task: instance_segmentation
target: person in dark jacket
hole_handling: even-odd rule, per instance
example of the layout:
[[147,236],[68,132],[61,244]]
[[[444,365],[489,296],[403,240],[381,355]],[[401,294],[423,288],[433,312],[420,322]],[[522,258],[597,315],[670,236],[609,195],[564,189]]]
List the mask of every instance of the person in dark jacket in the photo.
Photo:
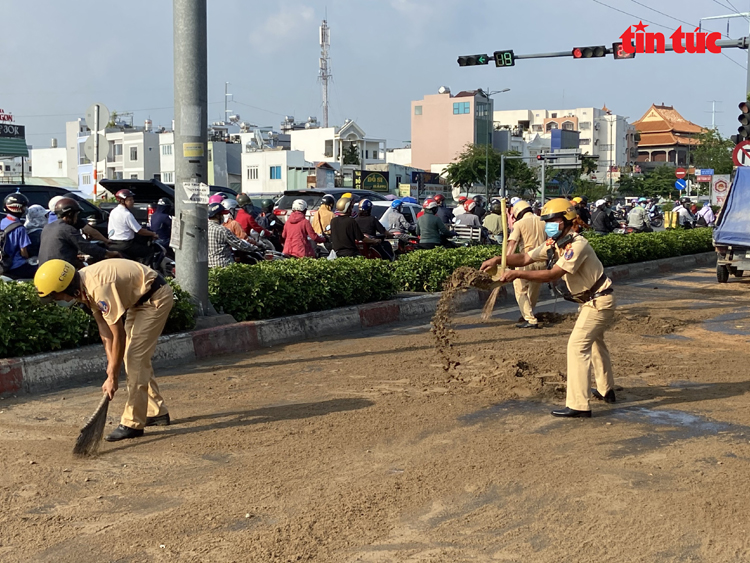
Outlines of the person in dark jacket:
[[612,215],[610,215],[606,201],[602,199],[596,202],[596,208],[592,215],[591,222],[591,226],[594,231],[599,234],[605,235],[613,232],[619,225]]
[[417,220],[417,234],[420,238],[419,249],[432,249],[438,246],[446,246],[447,239],[453,235],[442,221],[436,214],[438,207],[437,203],[433,200],[427,200],[424,205],[424,214]]
[[173,209],[172,208],[172,202],[167,198],[162,198],[158,200],[156,209],[150,218],[150,229],[158,235],[158,243],[168,249],[171,240],[172,218]]
[[[385,238],[389,233],[376,217],[371,215],[373,205],[371,201],[367,199],[362,199],[359,204],[359,211],[358,215],[355,219],[363,234],[378,239],[378,235]],[[395,259],[390,243],[381,239],[376,248],[383,258],[391,261]]]
[[445,197],[441,194],[436,194],[433,199],[438,204],[438,208],[436,214],[443,222],[446,226],[450,226],[452,224],[454,217],[453,210],[449,208],[445,205]]
[[57,217],[56,221],[45,226],[42,232],[39,254],[39,265],[54,259],[63,260],[71,264],[77,269],[84,267],[84,263],[79,259],[78,255],[90,255],[96,262],[105,258],[118,258],[123,256],[118,252],[109,251],[103,246],[85,240],[81,234],[80,230],[85,225],[85,221],[80,218],[81,209],[77,201],[71,198],[63,198],[57,202],[54,211]]
[[330,239],[333,251],[335,252],[336,257],[352,257],[361,255],[355,242],[363,240],[376,244],[377,240],[363,234],[355,219],[351,217],[353,205],[352,199],[348,197],[341,197],[336,204],[337,215],[331,220],[331,232]]

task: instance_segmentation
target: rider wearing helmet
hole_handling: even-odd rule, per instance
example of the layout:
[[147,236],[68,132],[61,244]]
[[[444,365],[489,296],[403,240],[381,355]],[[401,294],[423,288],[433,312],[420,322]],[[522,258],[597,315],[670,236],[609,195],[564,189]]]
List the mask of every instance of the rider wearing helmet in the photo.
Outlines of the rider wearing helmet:
[[208,202],[209,204],[216,203],[221,204],[224,200],[228,198],[228,197],[225,193],[221,192],[217,192],[217,193],[210,196]]
[[586,227],[590,226],[591,220],[591,215],[588,209],[586,196],[579,196],[572,199],[579,217]]
[[438,205],[433,199],[427,199],[423,204],[423,208],[424,214],[417,220],[417,235],[421,238],[418,247],[421,249],[432,249],[438,246],[453,246],[446,240],[454,235],[437,215]]
[[619,227],[619,223],[614,218],[611,213],[611,210],[608,206],[606,199],[601,199],[596,201],[595,205],[596,207],[592,215],[591,222],[591,228],[597,233],[603,235],[609,234]]
[[474,199],[468,200],[464,203],[464,213],[458,216],[455,221],[455,226],[469,226],[479,228],[481,229],[482,223],[478,215],[480,207]]
[[481,195],[476,195],[471,199],[476,203],[476,207],[473,213],[478,216],[481,221],[487,213],[486,208],[486,199]]
[[322,197],[318,208],[312,220],[312,225],[313,229],[317,234],[325,236],[330,234],[330,225],[334,215],[333,209],[336,203],[335,197],[327,194]]
[[300,258],[309,257],[315,258],[316,254],[314,247],[310,242],[310,238],[317,243],[322,243],[326,241],[324,236],[316,234],[306,216],[306,212],[308,207],[307,202],[303,199],[296,199],[292,205],[292,211],[284,225],[282,240],[284,241],[283,254],[288,256]]
[[235,219],[236,214],[239,207],[237,201],[230,198],[222,200],[221,204],[225,211],[222,218],[223,220],[223,226],[232,232],[236,236],[242,240],[246,240],[248,236],[239,223]]
[[491,237],[497,242],[501,244],[503,236],[503,222],[502,218],[503,212],[503,207],[500,200],[494,200],[490,208],[490,213],[486,215],[481,225],[486,229]]
[[[364,234],[377,239],[379,235],[384,239],[388,234],[388,232],[378,219],[372,215],[373,203],[368,199],[362,199],[359,203],[359,212],[355,220]],[[383,258],[391,260],[395,259],[391,245],[383,240],[380,240],[377,249]]]
[[1,274],[14,279],[28,279],[33,277],[37,267],[29,264],[27,260],[31,257],[29,253],[32,243],[27,231],[21,219],[25,214],[29,204],[27,197],[19,192],[7,195],[4,201],[6,215],[0,222],[0,254],[2,258],[0,269]]
[[48,212],[49,210],[48,219],[48,224],[53,222],[58,219],[54,211],[55,207],[58,201],[64,198],[66,196],[59,195],[51,198],[48,203]]
[[634,204],[628,215],[628,226],[639,232],[653,232],[646,208],[646,198],[640,198],[637,203]]
[[403,202],[400,198],[392,201],[390,207],[383,215],[380,220],[381,224],[391,233],[397,233],[401,234],[412,233],[416,230],[416,226],[407,220],[403,213]]
[[81,207],[75,199],[63,197],[57,200],[54,210],[57,217],[56,221],[45,226],[42,232],[39,256],[39,266],[50,260],[63,260],[73,265],[78,269],[84,267],[84,263],[77,257],[81,255],[87,255],[92,257],[94,261],[99,261],[105,258],[116,258],[121,257],[120,253],[115,251],[108,251],[105,247],[88,241],[83,238],[80,231],[85,221],[80,218]]
[[673,213],[678,213],[678,225],[681,227],[686,229],[693,228],[695,220],[689,209],[692,201],[686,197],[679,200],[673,210]]
[[[535,262],[547,262],[548,270],[506,270],[501,279],[505,282],[517,279],[524,279],[541,283],[553,283],[563,278],[570,293],[565,298],[580,304],[578,318],[567,345],[567,386],[566,408],[553,411],[553,416],[568,417],[591,417],[590,400],[591,396],[590,377],[594,373],[596,384],[595,398],[611,403],[615,403],[614,380],[610,356],[604,340],[604,333],[614,320],[615,303],[611,281],[604,272],[603,265],[586,239],[572,229],[578,214],[571,203],[563,197],[548,201],[542,210],[542,215],[548,240],[530,252],[507,255],[507,265],[513,267],[528,266]],[[501,258],[497,257],[483,263],[481,269],[485,271],[500,264]]]
[[353,201],[351,197],[342,196],[336,203],[336,216],[331,220],[330,227],[331,232],[330,237],[331,246],[337,257],[346,257],[359,256],[360,254],[356,241],[366,241],[375,244],[379,241],[363,234],[356,220],[352,217]]
[[108,226],[108,236],[111,242],[110,248],[119,252],[129,259],[143,261],[152,255],[152,249],[145,243],[149,239],[157,239],[158,235],[152,231],[140,225],[131,212],[134,207],[134,193],[127,189],[121,189],[116,194],[118,205],[110,212]]
[[153,270],[133,261],[120,259],[106,260],[76,271],[72,264],[56,259],[43,263],[34,278],[39,297],[44,301],[53,301],[65,307],[79,302],[88,306],[93,313],[107,358],[106,379],[101,389],[111,400],[117,390],[119,377],[123,361],[127,378],[127,401],[118,427],[106,437],[106,441],[116,441],[143,436],[145,426],[166,426],[171,422],[154,377],[152,360],[158,339],[167,321],[174,299],[172,289],[163,277]]
[[[523,254],[531,251],[544,243],[546,239],[545,224],[533,211],[529,203],[519,199],[513,207],[512,211],[515,219],[514,228],[510,235],[507,250],[508,255],[514,254],[518,251]],[[517,328],[526,328],[535,329],[539,327],[534,311],[538,298],[540,287],[539,283],[519,278],[513,281],[514,292],[523,320],[516,325]],[[544,262],[535,262],[523,268],[525,270],[539,270],[544,268]]]
[[168,198],[164,197],[159,199],[155,210],[149,220],[150,229],[156,233],[158,237],[157,241],[166,249],[168,249],[171,241],[172,217],[174,211],[172,201]]
[[219,203],[212,203],[208,205],[208,264],[209,268],[227,266],[235,262],[232,249],[247,253],[253,253],[257,248],[253,241],[239,239],[228,229],[223,227],[224,217],[229,212]]
[[[237,197],[236,204],[236,211],[233,217],[247,236],[252,230],[256,231],[259,235],[270,239],[274,234],[266,227],[262,226],[259,222],[260,214],[254,215],[255,208],[250,197],[246,194],[241,194]],[[223,202],[232,201],[231,199],[227,199]],[[273,205],[271,201],[271,212]]]
[[468,198],[467,196],[459,196],[457,200],[456,199],[457,205],[453,210],[454,221],[459,215],[465,214],[465,209],[464,205]]
[[447,207],[445,201],[445,196],[442,194],[437,194],[433,198],[438,205],[438,209],[436,214],[443,222],[447,226],[451,226],[453,219],[453,210]]

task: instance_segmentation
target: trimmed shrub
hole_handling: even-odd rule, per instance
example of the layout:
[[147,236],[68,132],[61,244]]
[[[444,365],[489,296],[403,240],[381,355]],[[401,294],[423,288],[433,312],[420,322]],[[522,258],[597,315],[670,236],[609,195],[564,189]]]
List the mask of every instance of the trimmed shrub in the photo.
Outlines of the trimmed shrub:
[[174,295],[174,304],[165,326],[164,333],[172,333],[188,331],[195,327],[196,322],[195,315],[195,307],[191,299],[190,294],[180,288],[180,286],[172,279],[168,279],[169,283],[172,288]]
[[306,258],[290,260],[262,262],[256,265],[233,264],[225,268],[214,268],[209,271],[209,292],[211,301],[215,307],[233,316],[239,321],[266,319],[274,317],[317,311],[387,299],[395,295],[400,290],[389,262],[356,258],[340,258],[333,261]]

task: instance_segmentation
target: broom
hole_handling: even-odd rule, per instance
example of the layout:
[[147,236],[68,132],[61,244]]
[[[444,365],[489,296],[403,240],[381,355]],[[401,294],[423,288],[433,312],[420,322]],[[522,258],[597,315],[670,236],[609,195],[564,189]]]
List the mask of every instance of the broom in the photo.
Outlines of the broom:
[[101,443],[110,400],[108,395],[104,394],[100,402],[92,416],[81,429],[73,450],[73,454],[80,457],[89,457],[95,455],[98,451]]
[[508,224],[505,199],[501,199],[501,217],[503,235],[501,265],[499,269],[496,266],[486,272],[493,277],[493,288],[482,310],[481,320],[485,322],[489,321],[501,288],[503,284],[498,281],[505,271],[507,262],[507,250]]

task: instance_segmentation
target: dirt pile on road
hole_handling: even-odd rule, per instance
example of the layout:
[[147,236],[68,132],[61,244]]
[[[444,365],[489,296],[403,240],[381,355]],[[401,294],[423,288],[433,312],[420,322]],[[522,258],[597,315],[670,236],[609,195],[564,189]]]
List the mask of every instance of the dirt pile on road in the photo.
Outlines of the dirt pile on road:
[[643,314],[635,314],[617,311],[615,315],[615,323],[612,330],[616,332],[623,332],[640,335],[649,336],[658,336],[671,334],[680,329],[685,327],[688,323],[684,320],[661,318]]
[[455,312],[455,297],[461,292],[472,287],[486,289],[492,285],[492,278],[481,271],[468,267],[459,267],[444,284],[444,288],[433,318],[431,331],[435,338],[436,349],[446,371],[459,365],[460,352],[454,349],[453,343],[455,332],[452,327],[452,319]]

